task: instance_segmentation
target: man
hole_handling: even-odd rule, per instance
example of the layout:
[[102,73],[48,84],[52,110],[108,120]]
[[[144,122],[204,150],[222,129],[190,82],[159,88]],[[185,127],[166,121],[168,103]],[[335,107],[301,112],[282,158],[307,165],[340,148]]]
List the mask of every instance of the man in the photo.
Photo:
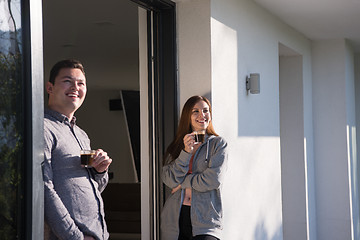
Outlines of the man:
[[46,89],[49,96],[48,107],[45,111],[44,121],[45,157],[43,168],[45,203],[45,239],[90,239],[103,240],[109,237],[104,217],[104,210],[103,201],[100,194],[106,186],[108,181],[108,175],[107,170],[112,161],[104,151],[100,149],[96,150],[91,169],[81,166],[80,155],[80,149],[90,149],[90,141],[86,133],[76,125],[74,113],[82,104],[85,98],[87,89],[84,69],[81,63],[75,60],[64,60],[55,64],[50,73],[50,78],[46,85]]

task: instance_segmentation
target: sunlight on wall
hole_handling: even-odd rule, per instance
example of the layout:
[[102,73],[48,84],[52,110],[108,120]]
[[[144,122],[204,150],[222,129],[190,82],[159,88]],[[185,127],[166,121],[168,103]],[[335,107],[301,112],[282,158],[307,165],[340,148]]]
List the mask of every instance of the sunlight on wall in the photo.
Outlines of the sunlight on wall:
[[305,200],[306,204],[306,227],[307,233],[306,231],[307,237],[309,240],[310,238],[310,226],[309,202],[309,179],[308,174],[309,176],[308,170],[308,166],[307,141],[305,136],[304,138],[304,153],[305,177],[305,192],[306,196]]
[[347,125],[347,148],[349,179],[350,204],[351,224],[352,232],[351,230],[352,239],[355,239],[353,235],[359,236],[359,224],[358,219],[353,219],[358,215],[356,214],[359,210],[357,200],[359,197],[358,191],[358,187],[357,170],[358,170],[357,163],[357,153],[356,148],[357,150],[356,141],[356,127]]
[[237,101],[239,92],[246,94],[245,81],[241,81],[246,74],[246,68],[238,62],[244,63],[245,59],[238,55],[238,32],[215,19],[211,19],[212,38],[212,87],[213,121],[216,131],[228,141],[229,156],[226,177],[223,190],[224,196],[224,239],[282,239],[281,181],[280,154],[280,136],[251,136],[247,137],[238,135],[239,120],[238,109],[244,104]]
[[[238,67],[237,57],[237,35],[236,31],[219,22],[214,19],[211,19],[211,28],[216,30],[217,34],[213,34],[211,46],[212,46],[212,56],[216,56],[211,58],[212,66],[212,79],[219,79],[219,81],[212,81],[212,99],[217,99],[212,101],[213,111],[213,121],[216,129],[220,129],[222,134],[228,135],[237,134],[238,130],[233,128],[237,126],[238,106],[234,99],[237,99],[238,89],[237,81],[238,75],[237,71]],[[221,127],[217,126],[221,124]],[[219,101],[215,100],[219,99]]]
[[242,137],[238,139],[227,139],[229,144],[229,156],[228,169],[224,186],[224,194],[225,234],[224,239],[281,239],[282,231],[281,187],[280,189],[281,179],[280,175],[279,148],[280,142],[278,137]]
[[[360,80],[360,53],[356,53],[358,54],[355,54],[354,63],[355,91],[355,95],[356,121],[356,126],[357,126],[356,130],[357,132],[356,136],[357,142],[360,142],[359,138],[360,136],[359,130],[360,112],[360,106],[359,102],[360,92],[359,84]],[[356,236],[360,236],[360,223],[356,225],[356,231],[355,229]],[[356,169],[353,169],[354,173],[359,172],[359,167],[360,167],[357,163]],[[359,184],[358,184],[355,189],[358,194],[359,192]],[[356,153],[358,149],[359,151],[360,146],[358,145],[357,144]],[[357,153],[356,156],[357,161],[358,161],[357,157]],[[357,196],[359,197],[359,193]]]

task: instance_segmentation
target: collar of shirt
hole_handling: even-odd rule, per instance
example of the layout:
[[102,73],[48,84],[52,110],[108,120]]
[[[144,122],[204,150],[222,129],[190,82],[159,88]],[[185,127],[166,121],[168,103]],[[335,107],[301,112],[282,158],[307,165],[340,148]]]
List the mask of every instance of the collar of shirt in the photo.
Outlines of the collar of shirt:
[[45,114],[47,114],[53,117],[59,121],[63,123],[66,122],[66,123],[70,123],[71,125],[72,126],[76,124],[76,118],[74,115],[73,117],[70,122],[68,118],[68,117],[63,114],[60,113],[51,109],[47,108],[45,110]]

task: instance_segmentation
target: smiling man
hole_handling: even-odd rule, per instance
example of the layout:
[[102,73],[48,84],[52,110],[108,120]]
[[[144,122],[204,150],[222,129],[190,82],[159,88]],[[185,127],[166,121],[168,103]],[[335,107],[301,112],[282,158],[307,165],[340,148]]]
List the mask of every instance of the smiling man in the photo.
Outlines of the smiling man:
[[55,76],[51,76],[49,81],[46,86],[47,91],[49,95],[48,107],[53,110],[57,111],[64,114],[70,119],[72,119],[74,113],[82,104],[85,98],[87,90],[85,77],[84,73],[84,69],[80,67],[80,65],[74,61],[74,67],[78,66],[80,68],[62,68],[58,70],[56,69],[50,73],[53,75],[58,74]]
[[100,149],[96,150],[91,167],[86,168],[81,165],[80,150],[90,150],[90,141],[86,133],[76,125],[76,119],[74,114],[84,101],[87,92],[85,72],[81,62],[74,60],[64,60],[55,64],[50,73],[50,78],[46,85],[46,89],[49,96],[48,107],[45,111],[44,120],[44,134],[45,144],[43,169],[45,204],[45,239],[66,239],[87,240],[91,239],[104,240],[109,238],[104,216],[104,208],[101,193],[105,188],[108,182],[108,168],[112,161],[104,151]]

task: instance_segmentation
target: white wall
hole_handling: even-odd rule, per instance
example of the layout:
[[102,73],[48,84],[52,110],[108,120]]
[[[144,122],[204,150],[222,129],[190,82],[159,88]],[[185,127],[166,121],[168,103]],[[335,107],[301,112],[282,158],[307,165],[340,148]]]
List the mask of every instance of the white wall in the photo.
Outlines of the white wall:
[[355,55],[353,50],[349,42],[345,40],[345,68],[346,90],[346,106],[347,128],[347,146],[348,166],[350,190],[351,226],[352,235],[352,239],[360,239],[360,231],[359,207],[358,178],[358,163],[356,149],[357,151],[356,130],[356,110],[355,89],[355,63],[354,59]]
[[[213,119],[216,130],[228,140],[230,153],[227,180],[224,187],[224,196],[225,220],[224,239],[282,239],[281,169],[280,162],[279,80],[278,44],[281,42],[303,55],[303,68],[304,134],[304,149],[309,185],[313,182],[313,160],[312,145],[311,68],[310,42],[304,37],[266,12],[251,1],[244,0],[238,1],[207,1],[194,0],[177,2],[177,16],[179,59],[180,108],[188,97],[194,94],[204,94],[210,85],[213,108]],[[245,88],[245,76],[252,72],[258,72],[261,76],[261,95],[247,95]],[[308,235],[316,236],[315,219],[314,189],[307,188],[308,207],[313,210],[308,213]],[[207,54],[210,35],[211,37],[211,55]],[[203,83],[199,85],[197,79],[202,78]],[[207,64],[211,63],[211,70]],[[211,9],[211,15],[207,12]]]
[[345,40],[330,40],[326,41],[318,41],[314,42],[312,47],[313,57],[313,85],[314,131],[315,135],[314,142],[314,150],[316,161],[317,217],[318,223],[318,239],[353,239],[352,226],[352,216],[353,214],[358,226],[358,212],[352,212],[352,206],[351,202],[356,203],[357,199],[352,199],[352,194],[355,182],[351,182],[352,178],[351,176],[356,160],[350,152],[354,149],[352,140],[354,136],[355,114],[353,63],[351,50]]
[[[229,168],[224,189],[225,220],[224,239],[283,239],[282,201],[281,196],[280,120],[279,115],[279,59],[278,44],[282,43],[291,48],[303,56],[303,114],[303,135],[305,144],[303,153],[307,162],[305,166],[313,170],[312,146],[307,147],[307,141],[312,142],[311,103],[311,50],[310,41],[300,34],[287,26],[258,6],[253,1],[241,0],[227,0],[223,1],[211,1],[211,34],[212,96],[214,111],[214,123],[218,132],[226,138],[229,143]],[[245,77],[252,72],[260,73],[261,83],[261,93],[257,95],[247,95],[245,88]],[[316,224],[308,219],[307,235],[316,236]],[[307,192],[306,201],[314,199],[314,192]],[[310,212],[307,217],[315,219],[315,212]],[[313,181],[313,177],[307,176],[309,181]]]
[[[360,239],[359,210],[359,195],[357,150],[355,125],[360,119],[360,107],[355,104],[354,77],[357,81],[356,92],[360,92],[359,75],[360,58],[357,54],[354,68],[353,51],[346,40],[315,41],[313,44],[304,36],[280,21],[250,0],[209,0],[178,1],[177,8],[178,12],[180,108],[188,96],[201,92],[204,88],[190,79],[194,76],[210,74],[211,80],[205,78],[202,85],[211,87],[214,126],[218,133],[226,138],[229,144],[229,162],[227,178],[224,187],[224,197],[225,218],[224,239],[293,239],[282,233],[293,227],[294,232],[300,229],[302,234],[306,231],[306,239]],[[298,91],[296,97],[303,109],[299,115],[302,119],[300,128],[293,131],[301,148],[296,149],[301,155],[298,161],[299,165],[293,164],[293,171],[300,170],[299,180],[295,182],[302,188],[300,196],[305,198],[300,203],[300,210],[306,209],[301,214],[301,221],[290,227],[282,218],[282,203],[280,133],[281,127],[279,101],[279,43],[291,48],[302,57],[302,90]],[[257,95],[248,95],[245,89],[245,77],[251,73],[261,73],[261,93]],[[206,52],[209,43],[206,36],[210,30],[211,52],[210,61]],[[195,36],[203,41],[204,45],[200,46],[195,40]],[[209,74],[207,62],[212,63]],[[357,122],[355,120],[355,108],[357,108]],[[206,17],[210,8],[210,19]],[[298,138],[303,137],[302,145]],[[198,17],[193,11],[198,11]],[[207,27],[210,20],[210,29]]]
[[210,99],[211,99],[211,82],[210,41],[210,0],[196,0],[194,1],[182,1],[177,3],[177,31],[178,53],[178,76],[180,80],[179,83],[179,96],[180,110],[188,98],[194,95],[203,95]]

